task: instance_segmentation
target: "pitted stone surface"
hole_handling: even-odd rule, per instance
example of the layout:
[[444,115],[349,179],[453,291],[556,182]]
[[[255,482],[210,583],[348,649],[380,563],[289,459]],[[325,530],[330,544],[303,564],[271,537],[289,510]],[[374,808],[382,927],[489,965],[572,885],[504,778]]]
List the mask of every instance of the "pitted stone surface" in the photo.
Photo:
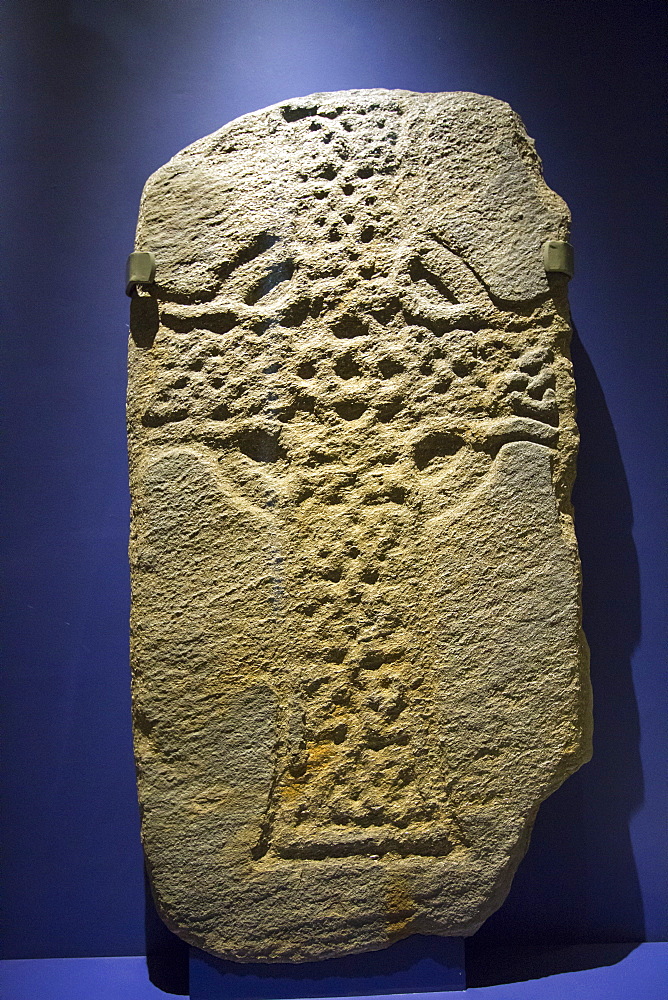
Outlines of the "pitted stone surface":
[[130,351],[129,425],[133,503],[133,649],[136,752],[144,842],[158,906],[166,922],[189,942],[235,961],[299,962],[376,949],[409,934],[471,935],[505,898],[541,801],[588,757],[590,733],[586,645],[580,628],[579,567],[569,499],[577,444],[565,279],[544,275],[541,244],[568,236],[567,206],[545,186],[533,144],[507,104],[478,95],[371,90],[312,95],[245,116],[180,153],[148,181],[142,202],[136,246],[156,253],[156,284],[133,299]]

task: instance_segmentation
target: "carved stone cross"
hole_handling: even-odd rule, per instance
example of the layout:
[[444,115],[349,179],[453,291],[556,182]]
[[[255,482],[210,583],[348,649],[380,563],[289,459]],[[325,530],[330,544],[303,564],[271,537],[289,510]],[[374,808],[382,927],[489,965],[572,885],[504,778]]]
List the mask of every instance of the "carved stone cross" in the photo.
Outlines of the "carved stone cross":
[[377,949],[412,933],[468,936],[501,904],[525,849],[539,803],[590,755],[590,716],[586,644],[580,627],[579,566],[569,499],[577,446],[565,275],[546,274],[543,245],[568,239],[568,208],[544,183],[534,145],[507,104],[474,94],[360,90],[309,96],[244,116],[181,152],[149,180],[142,199],[136,246],[155,255],[155,281],[134,291],[128,411],[133,503],[132,555],[135,737],[144,844],[159,910],[170,927],[198,947],[236,961],[297,962]]

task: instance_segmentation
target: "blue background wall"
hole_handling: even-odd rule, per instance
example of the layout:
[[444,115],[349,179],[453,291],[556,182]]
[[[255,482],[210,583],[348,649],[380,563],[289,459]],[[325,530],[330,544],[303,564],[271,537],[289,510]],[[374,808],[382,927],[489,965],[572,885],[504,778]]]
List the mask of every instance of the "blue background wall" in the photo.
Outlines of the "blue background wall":
[[9,103],[4,119],[5,289],[3,304],[7,482],[4,721],[7,738],[5,786],[5,956],[20,957],[142,954],[146,941],[177,954],[178,947],[146,908],[131,751],[127,651],[128,578],[126,552],[128,508],[124,418],[125,364],[128,312],[122,278],[144,180],[176,151],[242,113],[312,91],[364,87],[476,91],[505,99],[521,114],[544,160],[546,179],[572,207],[578,272],[571,287],[582,448],[575,498],[584,574],[585,625],[592,651],[596,725],[595,758],[541,808],[531,846],[507,902],[471,942],[470,956],[522,943],[660,940],[666,936],[665,822],[666,694],[661,608],[665,578],[665,426],[663,300],[665,253],[661,223],[662,3],[612,0],[199,0],[10,0],[3,11]]

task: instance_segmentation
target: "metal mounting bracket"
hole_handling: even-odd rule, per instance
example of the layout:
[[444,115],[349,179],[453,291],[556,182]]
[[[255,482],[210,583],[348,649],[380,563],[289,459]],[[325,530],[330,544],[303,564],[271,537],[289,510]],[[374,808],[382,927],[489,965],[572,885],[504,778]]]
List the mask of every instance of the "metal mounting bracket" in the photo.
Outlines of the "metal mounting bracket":
[[126,294],[131,297],[138,284],[149,284],[154,281],[156,268],[156,262],[154,253],[138,251],[130,254],[127,260],[126,275]]
[[572,245],[565,241],[553,240],[548,240],[543,245],[543,258],[545,271],[548,273],[557,273],[564,274],[569,280],[574,276],[574,253]]

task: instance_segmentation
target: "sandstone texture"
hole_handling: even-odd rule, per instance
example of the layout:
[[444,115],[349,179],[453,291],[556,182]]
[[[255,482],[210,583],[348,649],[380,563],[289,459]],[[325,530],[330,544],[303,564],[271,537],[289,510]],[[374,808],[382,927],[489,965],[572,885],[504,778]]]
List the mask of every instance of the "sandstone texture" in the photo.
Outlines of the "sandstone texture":
[[156,281],[133,297],[130,348],[129,429],[133,504],[132,553],[135,740],[144,843],[158,907],[167,924],[191,944],[241,962],[302,962],[381,948],[409,934],[470,935],[502,902],[525,851],[539,803],[590,756],[590,717],[587,650],[580,623],[578,556],[569,500],[577,448],[566,279],[543,270],[542,243],[568,238],[568,208],[544,183],[534,145],[507,104],[474,94],[362,90],[311,95],[244,116],[181,152],[147,181],[135,247],[156,253]]

